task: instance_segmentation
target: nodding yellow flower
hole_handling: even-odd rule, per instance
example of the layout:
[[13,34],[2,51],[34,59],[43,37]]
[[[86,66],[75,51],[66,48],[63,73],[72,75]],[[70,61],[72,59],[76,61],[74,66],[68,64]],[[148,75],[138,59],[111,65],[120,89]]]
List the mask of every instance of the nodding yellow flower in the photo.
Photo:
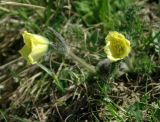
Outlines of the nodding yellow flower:
[[114,62],[122,59],[126,57],[130,53],[131,49],[129,40],[128,40],[124,37],[125,36],[115,31],[111,32],[109,32],[109,33],[105,39],[106,41],[106,46],[104,48],[105,53],[106,53],[108,58],[112,61]]
[[25,43],[24,47],[20,50],[19,49],[19,53],[23,56],[22,57],[27,60],[28,64],[33,64],[37,63],[40,58],[45,55],[47,51],[49,46],[49,42],[48,39],[40,35],[29,33],[26,31],[24,31],[22,35],[23,35],[24,43]]

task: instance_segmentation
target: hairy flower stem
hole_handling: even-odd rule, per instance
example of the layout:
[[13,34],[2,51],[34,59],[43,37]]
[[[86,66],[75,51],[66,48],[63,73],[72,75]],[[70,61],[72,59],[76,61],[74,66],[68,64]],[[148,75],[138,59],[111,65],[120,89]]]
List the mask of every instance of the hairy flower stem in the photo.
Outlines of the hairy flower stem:
[[68,51],[68,56],[74,60],[78,63],[80,64],[85,68],[92,73],[94,73],[95,75],[96,71],[96,70],[94,66],[87,63],[82,59],[75,55],[72,51]]
[[[93,66],[89,64],[79,57],[74,54],[70,48],[70,47],[65,40],[61,35],[61,34],[56,31],[52,28],[48,28],[48,31],[47,29],[46,34],[49,39],[54,41],[54,43],[51,42],[50,44],[51,46],[57,53],[66,55],[67,56],[71,59],[75,61],[81,65],[85,68],[92,73],[96,74],[94,73],[96,73],[96,68]],[[53,33],[57,38],[59,40],[55,40],[53,39],[56,37],[53,37]]]

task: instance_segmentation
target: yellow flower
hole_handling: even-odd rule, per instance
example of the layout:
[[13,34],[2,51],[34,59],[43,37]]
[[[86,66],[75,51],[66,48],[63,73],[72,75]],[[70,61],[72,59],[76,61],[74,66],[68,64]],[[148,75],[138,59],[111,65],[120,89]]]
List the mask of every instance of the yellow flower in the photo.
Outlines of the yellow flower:
[[47,51],[49,46],[49,42],[48,39],[40,35],[28,33],[27,31],[24,31],[22,35],[23,35],[24,42],[25,44],[23,48],[19,51],[23,58],[26,59],[29,64],[33,64],[37,63],[39,59],[43,56],[44,56]]
[[120,60],[126,57],[130,53],[131,49],[129,40],[128,40],[121,34],[115,31],[112,32],[109,32],[109,33],[106,38],[105,41],[106,39],[106,46],[104,48],[105,53],[106,53],[108,58],[112,61],[114,61],[112,62]]

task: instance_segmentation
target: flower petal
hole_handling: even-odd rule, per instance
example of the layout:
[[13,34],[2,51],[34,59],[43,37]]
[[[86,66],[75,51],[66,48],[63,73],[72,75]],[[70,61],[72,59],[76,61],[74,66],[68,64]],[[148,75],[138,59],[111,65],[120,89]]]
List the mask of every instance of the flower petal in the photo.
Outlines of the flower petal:
[[23,47],[20,51],[19,49],[19,52],[26,61],[27,59],[28,64],[29,62],[28,54],[29,55],[31,51],[31,48],[28,48],[26,45],[24,46]]
[[30,54],[29,55],[29,59],[31,64],[33,64],[37,63],[37,62],[41,57],[45,55],[48,49],[48,45],[40,44],[36,44],[35,46],[33,42],[32,45],[32,50]]

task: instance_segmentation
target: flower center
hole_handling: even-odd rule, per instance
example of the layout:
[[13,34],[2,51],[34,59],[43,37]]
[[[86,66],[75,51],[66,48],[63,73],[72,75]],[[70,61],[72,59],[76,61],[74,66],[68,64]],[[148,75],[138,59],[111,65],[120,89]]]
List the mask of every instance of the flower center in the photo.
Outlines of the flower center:
[[116,58],[121,58],[123,55],[125,49],[124,48],[123,42],[122,44],[121,41],[113,41],[115,42],[111,42],[110,47],[111,53],[112,51],[112,56]]

